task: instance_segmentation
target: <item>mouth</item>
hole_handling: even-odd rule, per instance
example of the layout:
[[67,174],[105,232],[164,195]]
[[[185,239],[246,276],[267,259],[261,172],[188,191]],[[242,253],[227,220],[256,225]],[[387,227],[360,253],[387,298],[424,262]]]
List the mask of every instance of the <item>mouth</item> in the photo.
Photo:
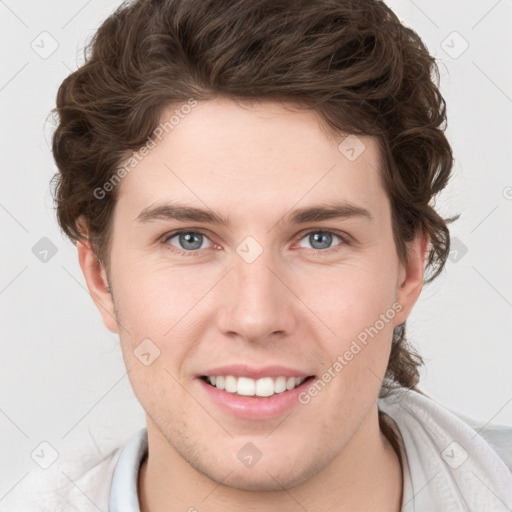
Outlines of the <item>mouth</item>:
[[313,409],[303,409],[299,398],[315,375],[301,369],[280,365],[252,366],[241,363],[205,368],[197,375],[196,382],[200,384],[198,388],[208,402],[229,416],[244,420],[258,421],[271,420],[289,413],[300,405],[302,414],[307,413]]
[[243,397],[267,398],[281,394],[285,394],[296,389],[314,378],[314,375],[305,377],[303,376],[291,377],[284,376],[272,377],[268,376],[255,379],[243,376],[223,375],[204,375],[200,377],[207,385],[222,391]]

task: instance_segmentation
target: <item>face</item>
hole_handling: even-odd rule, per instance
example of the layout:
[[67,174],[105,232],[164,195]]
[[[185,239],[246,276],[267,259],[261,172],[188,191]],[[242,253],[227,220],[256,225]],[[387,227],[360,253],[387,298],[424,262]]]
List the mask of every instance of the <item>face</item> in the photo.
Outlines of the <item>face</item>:
[[390,205],[380,178],[379,151],[376,141],[369,137],[348,138],[343,146],[326,136],[313,112],[293,111],[275,103],[240,104],[224,99],[197,103],[121,182],[113,222],[109,280],[114,298],[87,279],[108,328],[119,333],[126,367],[136,396],[147,413],[148,435],[163,448],[178,454],[196,470],[216,482],[243,489],[274,490],[302,483],[329,465],[376,420],[376,402],[389,357],[393,328],[404,321],[417,297],[421,272],[400,263],[393,240]]

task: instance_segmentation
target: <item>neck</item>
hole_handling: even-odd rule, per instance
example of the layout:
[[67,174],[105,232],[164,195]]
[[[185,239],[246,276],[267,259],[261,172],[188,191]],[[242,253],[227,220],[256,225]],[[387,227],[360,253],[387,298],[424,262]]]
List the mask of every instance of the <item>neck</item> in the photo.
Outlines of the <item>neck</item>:
[[253,492],[225,486],[198,472],[174,450],[162,435],[148,425],[148,443],[150,456],[143,462],[139,475],[139,499],[141,512],[195,512],[205,509],[211,512],[234,512],[242,509],[248,512],[272,512],[278,509],[284,512],[302,510],[313,510],[325,512],[351,512],[369,510],[376,512],[399,512],[402,502],[402,472],[400,458],[387,437],[379,427],[378,412],[376,406],[338,456],[318,473],[301,485],[280,491]]

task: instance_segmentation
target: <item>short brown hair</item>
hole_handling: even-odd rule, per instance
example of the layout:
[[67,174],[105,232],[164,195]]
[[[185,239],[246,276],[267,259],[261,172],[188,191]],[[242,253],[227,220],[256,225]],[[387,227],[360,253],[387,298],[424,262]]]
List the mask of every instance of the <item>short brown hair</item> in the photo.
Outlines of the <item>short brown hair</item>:
[[[84,64],[64,80],[58,91],[55,110],[59,122],[53,136],[53,153],[59,171],[54,178],[54,194],[59,225],[74,242],[85,237],[79,221],[84,220],[96,254],[108,269],[111,221],[116,199],[116,187],[99,200],[93,192],[110,180],[123,159],[146,143],[158,126],[163,109],[194,100],[206,100],[221,96],[244,101],[259,100],[277,101],[315,111],[334,134],[346,133],[376,136],[383,161],[382,178],[391,204],[394,239],[400,261],[407,261],[406,243],[420,232],[428,233],[431,241],[426,269],[429,282],[441,272],[449,252],[450,237],[446,222],[433,208],[431,199],[447,185],[453,162],[452,151],[445,136],[446,106],[437,86],[439,78],[437,65],[418,35],[400,23],[396,15],[380,0],[140,0],[123,3],[100,27],[86,49]],[[406,343],[405,323],[395,328],[382,396],[394,385],[414,388],[419,381],[420,356]]]

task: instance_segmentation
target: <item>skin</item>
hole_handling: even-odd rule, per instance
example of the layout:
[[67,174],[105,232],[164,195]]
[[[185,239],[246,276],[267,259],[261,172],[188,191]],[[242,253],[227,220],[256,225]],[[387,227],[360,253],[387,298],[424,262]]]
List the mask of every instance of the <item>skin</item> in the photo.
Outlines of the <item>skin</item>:
[[[108,329],[119,335],[130,383],[146,414],[150,455],[139,474],[139,496],[142,512],[198,510],[219,511],[299,511],[398,511],[401,506],[402,478],[399,458],[379,428],[377,400],[389,357],[393,327],[405,321],[421,291],[428,238],[422,234],[408,244],[408,263],[400,262],[393,239],[390,204],[380,178],[378,145],[372,137],[358,137],[367,147],[355,161],[349,161],[337,147],[347,134],[339,134],[337,141],[327,136],[315,113],[284,108],[282,104],[267,102],[243,104],[220,98],[199,103],[122,181],[114,214],[109,276],[87,243],[78,243],[79,260],[92,297]],[[296,368],[319,377],[349,348],[355,337],[398,302],[402,310],[306,405],[297,404],[290,413],[268,420],[245,420],[226,413],[208,398],[196,376],[209,367],[241,362],[254,366],[277,364]],[[230,227],[171,219],[137,222],[141,210],[170,200],[211,210],[230,218]],[[283,220],[291,210],[337,200],[367,209],[372,217],[339,218],[294,225]],[[178,236],[168,237],[176,229],[203,230],[202,247],[188,252]],[[253,236],[264,251],[250,264],[235,251],[247,236]],[[134,354],[135,347],[149,337],[161,354],[147,367]],[[249,441],[263,454],[255,466],[245,468],[236,454]],[[333,231],[332,240],[319,245],[309,235],[319,229]]]

